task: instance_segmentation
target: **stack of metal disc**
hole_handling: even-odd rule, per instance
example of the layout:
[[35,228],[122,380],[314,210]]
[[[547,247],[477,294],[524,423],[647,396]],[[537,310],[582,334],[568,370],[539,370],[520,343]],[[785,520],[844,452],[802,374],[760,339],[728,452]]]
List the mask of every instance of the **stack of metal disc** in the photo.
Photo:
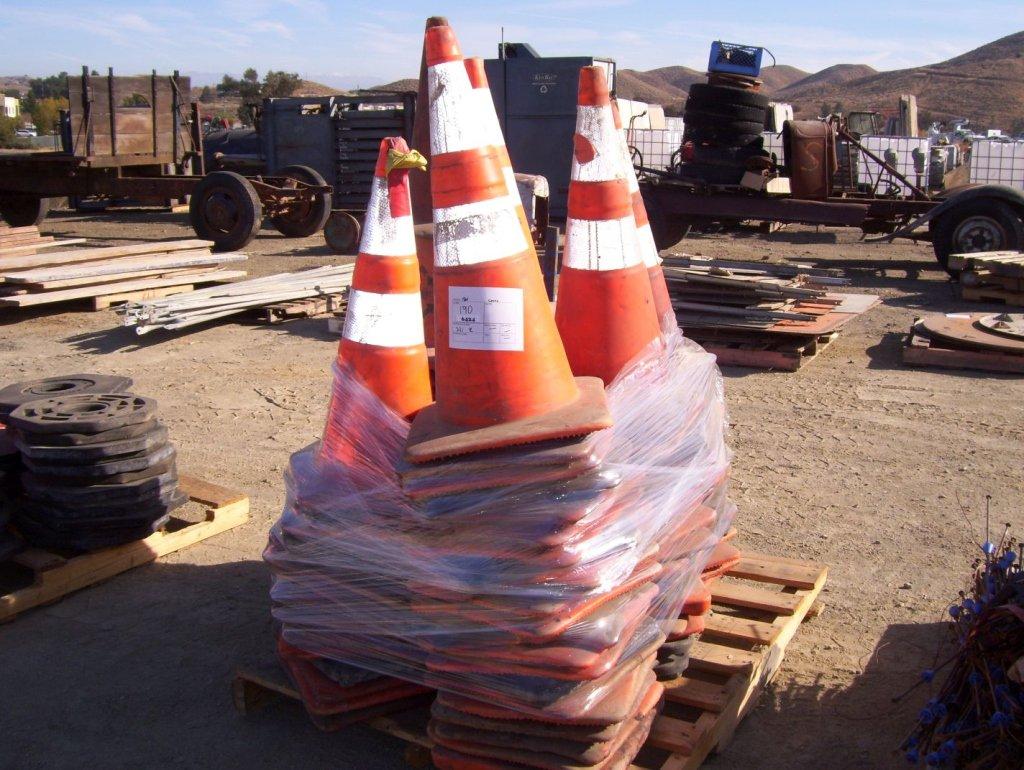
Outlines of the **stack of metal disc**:
[[13,508],[13,502],[18,496],[18,478],[20,466],[20,455],[8,431],[0,423],[0,562],[5,561],[21,547],[21,541],[8,528]]
[[127,393],[77,393],[21,403],[5,418],[21,454],[23,470],[21,474],[22,493],[14,518],[16,527],[25,539],[38,547],[82,551],[93,550],[144,538],[165,524],[171,511],[188,501],[177,485],[176,454],[165,427],[156,418],[156,401]]

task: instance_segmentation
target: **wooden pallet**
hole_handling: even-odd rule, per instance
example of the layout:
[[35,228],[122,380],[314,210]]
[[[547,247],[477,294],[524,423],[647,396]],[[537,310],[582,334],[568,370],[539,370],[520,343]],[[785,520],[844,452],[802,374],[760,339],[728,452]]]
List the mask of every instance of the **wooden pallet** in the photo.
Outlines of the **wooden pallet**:
[[7,622],[29,609],[54,602],[75,591],[87,587],[238,526],[248,520],[249,499],[246,495],[181,473],[178,484],[192,501],[202,506],[205,513],[204,520],[193,522],[173,516],[164,529],[142,540],[72,557],[41,549],[30,548],[18,554],[9,562],[0,563],[0,623]]
[[966,301],[989,302],[996,302],[1008,305],[1024,307],[1024,292],[1008,290],[999,286],[987,285],[979,286],[961,286],[961,297]]
[[699,331],[691,333],[684,329],[684,333],[717,357],[719,366],[731,366],[788,371],[796,371],[812,361],[830,345],[838,336],[838,332],[808,337],[763,338],[754,335],[746,339],[732,339],[716,337],[702,338]]
[[[740,562],[712,587],[713,609],[706,622],[706,629],[693,648],[689,667],[683,676],[664,684],[666,691],[665,708],[654,724],[649,739],[629,770],[690,770],[701,766],[710,754],[725,748],[743,717],[753,709],[765,687],[779,670],[787,647],[804,619],[817,614],[816,600],[827,580],[827,567],[794,559],[747,553]],[[300,696],[277,665],[238,668],[232,686],[234,704],[242,714],[250,714],[274,700],[287,699],[300,702]],[[430,709],[422,707],[368,721],[366,725],[408,742],[407,761],[419,767],[429,764],[430,740],[425,732]]]
[[972,350],[943,347],[941,342],[933,340],[919,334],[912,328],[904,341],[902,352],[902,362],[907,365],[958,369],[969,369],[996,372],[1024,374],[1024,355],[993,350],[973,349]]
[[337,312],[345,300],[344,295],[337,294],[320,297],[313,297],[290,301],[276,303],[253,309],[251,315],[257,322],[275,325],[291,320],[301,318],[307,318]]

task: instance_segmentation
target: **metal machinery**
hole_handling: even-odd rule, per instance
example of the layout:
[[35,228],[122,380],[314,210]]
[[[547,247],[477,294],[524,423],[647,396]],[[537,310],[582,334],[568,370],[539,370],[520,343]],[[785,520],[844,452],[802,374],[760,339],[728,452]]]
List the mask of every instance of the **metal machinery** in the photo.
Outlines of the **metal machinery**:
[[564,218],[567,213],[567,200],[571,166],[571,156],[566,149],[572,146],[576,120],[579,72],[582,67],[596,65],[606,67],[610,89],[614,92],[616,64],[613,60],[590,57],[541,57],[531,46],[521,43],[501,43],[498,58],[485,61],[487,79],[512,163],[517,172],[546,177],[549,187],[549,214],[555,218]]
[[240,249],[257,235],[265,214],[285,236],[307,235],[320,229],[330,210],[331,188],[305,168],[280,169],[278,176],[258,176],[248,179],[230,171],[216,171],[205,176],[197,105],[187,101],[191,83],[178,75],[123,77],[91,75],[85,67],[80,77],[68,77],[69,109],[62,124],[63,150],[0,155],[0,215],[12,226],[37,224],[45,218],[51,197],[83,197],[180,199],[190,195],[190,218],[198,237],[213,241],[220,250]]
[[[693,226],[746,220],[856,227],[876,240],[891,240],[898,237],[930,241],[938,262],[947,270],[950,253],[1024,249],[1024,194],[1014,188],[997,185],[961,185],[932,195],[919,184],[929,160],[920,152],[913,160],[912,178],[896,169],[892,159],[866,149],[855,129],[874,128],[876,115],[855,113],[854,125],[834,116],[824,120],[784,122],[783,136],[785,163],[780,169],[764,149],[757,124],[768,103],[760,91],[758,58],[753,47],[718,44],[712,50],[708,83],[692,86],[684,113],[686,124],[683,143],[668,170],[640,167],[641,189],[659,249],[673,245]],[[876,184],[860,184],[857,169],[862,161],[880,169]],[[906,125],[914,123],[913,104],[908,99]]]
[[322,97],[290,97],[264,100],[259,122],[264,164],[269,172],[279,174],[286,169],[302,166],[315,170],[333,189],[333,207],[324,230],[328,245],[337,253],[352,253],[358,246],[360,238],[360,218],[365,211],[369,198],[380,141],[387,136],[401,136],[411,143],[416,96],[415,92],[388,92],[377,91]]

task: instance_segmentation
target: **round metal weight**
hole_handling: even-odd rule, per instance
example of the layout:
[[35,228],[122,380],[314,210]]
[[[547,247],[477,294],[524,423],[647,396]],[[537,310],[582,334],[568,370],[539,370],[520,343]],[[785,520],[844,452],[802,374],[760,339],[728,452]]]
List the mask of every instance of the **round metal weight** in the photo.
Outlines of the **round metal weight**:
[[92,434],[149,421],[154,415],[157,405],[155,400],[129,394],[86,394],[32,401],[21,405],[14,409],[8,417],[8,424],[19,430],[31,433],[79,433]]
[[56,531],[69,532],[84,532],[94,529],[130,528],[142,526],[168,515],[186,501],[180,494],[167,504],[161,504],[141,506],[133,505],[120,509],[111,509],[104,514],[85,517],[76,516],[77,511],[58,508],[32,501],[22,502],[19,507],[19,515],[26,514]]
[[970,347],[999,350],[1007,352],[1024,352],[1024,339],[1019,339],[995,333],[978,324],[980,320],[991,315],[982,313],[970,314],[933,315],[924,317],[914,327],[927,337],[948,341],[962,347]]
[[102,531],[93,529],[89,531],[66,534],[55,530],[44,522],[40,522],[25,514],[20,514],[17,518],[16,525],[19,533],[31,544],[42,548],[75,551],[91,551],[119,545],[144,539],[164,526],[171,517],[167,516],[140,526],[120,528]]
[[976,324],[996,334],[1024,340],[1024,313],[999,313],[979,318]]
[[173,445],[167,444],[153,452],[125,459],[116,459],[82,465],[70,465],[65,462],[46,463],[26,457],[21,458],[26,470],[41,476],[59,479],[72,479],[86,483],[98,482],[111,483],[132,474],[147,473],[152,476],[174,466],[176,452]]
[[37,400],[74,395],[106,393],[125,393],[132,385],[131,378],[94,374],[73,374],[65,376],[46,378],[27,381],[10,385],[0,390],[0,415],[6,415],[22,404]]
[[137,500],[105,501],[96,501],[88,505],[60,503],[24,496],[25,503],[54,521],[74,520],[83,522],[106,519],[125,518],[144,515],[150,518],[168,513],[188,503],[188,496],[176,486],[163,493]]
[[75,486],[53,481],[28,472],[22,473],[20,478],[26,494],[34,500],[69,506],[101,506],[107,504],[139,504],[150,501],[170,499],[177,491],[178,478],[176,472],[172,471],[138,480],[118,483],[98,483],[87,486]]
[[25,457],[47,463],[67,463],[73,465],[81,465],[118,457],[134,456],[140,453],[151,453],[167,444],[168,430],[158,423],[153,422],[151,431],[141,436],[117,441],[76,446],[35,446],[21,441],[17,441],[17,447]]
[[143,436],[156,429],[160,425],[155,418],[135,425],[130,425],[93,434],[71,433],[38,433],[21,430],[12,431],[23,444],[39,447],[57,447],[84,446],[124,440]]
[[347,255],[356,253],[359,247],[361,232],[360,221],[347,212],[340,210],[331,211],[323,230],[326,243],[333,253]]

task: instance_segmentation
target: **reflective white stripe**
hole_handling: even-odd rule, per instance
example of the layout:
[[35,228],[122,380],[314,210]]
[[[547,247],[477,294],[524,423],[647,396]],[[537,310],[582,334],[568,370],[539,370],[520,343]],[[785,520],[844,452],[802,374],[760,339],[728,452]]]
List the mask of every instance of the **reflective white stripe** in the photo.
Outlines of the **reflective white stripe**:
[[[487,121],[480,118],[481,101],[471,85],[463,60],[440,63],[428,68],[429,109],[431,153],[435,155],[483,147],[492,144],[488,134],[493,128]],[[493,116],[494,112],[493,103],[486,107]]]
[[649,223],[637,228],[637,237],[639,253],[646,267],[651,268],[659,265],[663,262],[660,257],[654,240],[652,231]]
[[474,115],[475,119],[481,121],[485,133],[488,138],[487,144],[495,146],[505,146],[505,142],[496,113],[489,88],[475,88],[472,96],[476,105]]
[[506,181],[506,185],[510,195],[515,196],[515,200],[522,202],[521,194],[519,190],[519,186],[515,178],[514,170],[510,167],[503,167],[503,171]]
[[412,215],[397,217],[391,217],[387,180],[374,177],[371,187],[371,194],[364,221],[360,249],[362,253],[386,257],[408,256],[416,252]]
[[601,107],[589,106],[578,106],[577,113],[576,133],[588,140],[594,149],[595,156],[591,161],[581,162],[573,153],[572,173],[571,180],[576,181],[606,181],[625,177],[619,145],[619,132],[615,127],[610,105]]
[[434,267],[450,267],[487,262],[514,256],[525,251],[528,247],[517,209],[522,208],[518,198],[503,197],[487,201],[434,210]]
[[568,218],[567,223],[563,265],[574,269],[603,271],[624,269],[641,263],[637,242],[637,230],[634,218],[630,216],[615,220],[583,220]]
[[381,294],[354,289],[350,289],[343,333],[344,338],[354,342],[383,347],[403,347],[424,344],[424,335],[420,293],[395,293]]

